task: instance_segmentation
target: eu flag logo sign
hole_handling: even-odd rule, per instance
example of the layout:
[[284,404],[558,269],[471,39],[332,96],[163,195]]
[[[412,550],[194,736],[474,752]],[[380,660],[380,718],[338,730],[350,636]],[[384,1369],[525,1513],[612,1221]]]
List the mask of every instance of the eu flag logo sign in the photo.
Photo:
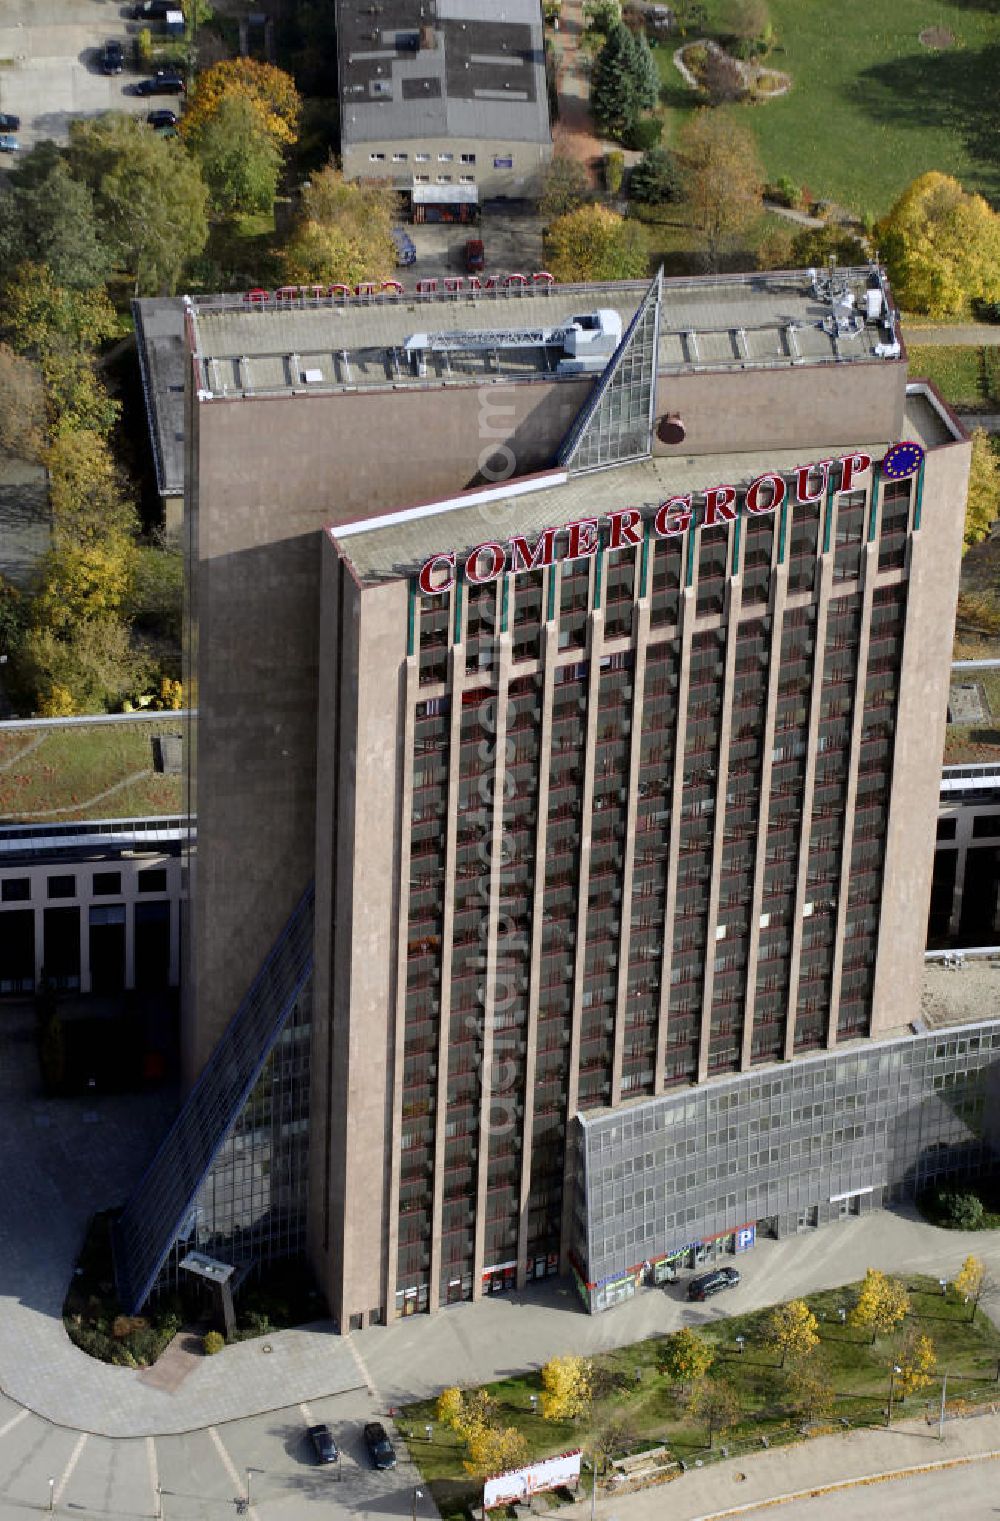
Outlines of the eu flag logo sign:
[[897,480],[911,476],[918,470],[924,457],[924,450],[920,445],[912,441],[901,441],[890,447],[881,463],[881,473],[884,479]]

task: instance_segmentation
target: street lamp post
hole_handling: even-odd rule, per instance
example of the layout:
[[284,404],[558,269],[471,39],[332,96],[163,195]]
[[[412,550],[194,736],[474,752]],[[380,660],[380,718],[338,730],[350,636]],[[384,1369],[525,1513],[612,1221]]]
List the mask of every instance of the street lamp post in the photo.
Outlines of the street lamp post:
[[433,1425],[429,1423],[425,1425],[425,1434],[428,1444],[431,1440],[433,1432]]
[[162,1521],[163,1510],[162,1509],[162,1484],[157,1480],[155,1495],[156,1499],[156,1504],[155,1515],[156,1521]]
[[538,1395],[532,1392],[529,1397],[533,1417],[537,1413],[538,1399]]
[[894,1377],[902,1372],[900,1365],[892,1364],[890,1371],[888,1404],[886,1414],[886,1426],[888,1427],[891,1423],[894,1383]]
[[412,1502],[412,1521],[417,1521],[417,1507],[418,1501],[423,1499],[423,1490],[416,1486],[413,1491]]
[[743,1334],[738,1334],[735,1339],[739,1355],[742,1356],[744,1351],[744,1347],[746,1338]]
[[947,1295],[947,1286],[948,1282],[946,1278],[942,1277],[938,1279],[941,1291],[943,1297]]
[[55,1479],[51,1477],[48,1480],[49,1497],[48,1498],[48,1510],[50,1514],[54,1511],[54,1501]]

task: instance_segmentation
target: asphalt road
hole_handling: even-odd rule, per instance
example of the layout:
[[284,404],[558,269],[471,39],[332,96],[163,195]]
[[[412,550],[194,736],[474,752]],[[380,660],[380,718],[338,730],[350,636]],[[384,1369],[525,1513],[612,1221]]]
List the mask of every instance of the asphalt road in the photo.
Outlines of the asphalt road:
[[[164,1521],[220,1521],[233,1514],[247,1514],[258,1521],[313,1521],[362,1516],[413,1518],[415,1498],[417,1521],[428,1521],[437,1514],[417,1490],[417,1476],[400,1443],[398,1468],[376,1473],[368,1459],[361,1428],[372,1415],[370,1395],[361,1389],[262,1415],[212,1426],[181,1435],[112,1440],[53,1425],[0,1396],[0,1521],[19,1521],[28,1515],[48,1512],[50,1497],[54,1513],[84,1521],[163,1516]],[[340,1465],[318,1466],[306,1433],[309,1424],[328,1422],[342,1452]]]

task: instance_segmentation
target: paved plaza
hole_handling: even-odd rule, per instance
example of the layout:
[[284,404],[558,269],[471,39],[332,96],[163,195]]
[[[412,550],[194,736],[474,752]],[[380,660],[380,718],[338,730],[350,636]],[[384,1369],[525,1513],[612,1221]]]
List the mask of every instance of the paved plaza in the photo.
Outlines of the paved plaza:
[[[399,1442],[399,1468],[382,1476],[370,1470],[360,1429],[374,1414],[391,1426],[391,1409],[451,1383],[472,1384],[541,1365],[552,1354],[569,1350],[589,1353],[857,1278],[868,1268],[952,1275],[971,1249],[1000,1277],[1000,1233],[955,1234],[935,1230],[913,1215],[881,1213],[778,1242],[765,1240],[742,1260],[743,1282],[724,1304],[690,1305],[680,1285],[648,1290],[613,1311],[588,1317],[569,1283],[553,1280],[526,1290],[338,1338],[329,1322],[271,1334],[199,1361],[173,1392],[152,1385],[142,1371],[99,1364],[71,1345],[62,1326],[61,1305],[88,1218],[124,1199],[170,1122],[175,1104],[169,1095],[49,1099],[40,1090],[32,1008],[4,1004],[0,1017],[0,1521],[47,1511],[90,1518],[163,1516],[181,1521],[213,1521],[243,1507],[250,1489],[250,1515],[261,1521],[294,1521],[343,1513],[406,1518],[433,1521],[435,1512]],[[922,1426],[908,1439],[903,1425],[888,1435],[861,1432],[690,1473],[670,1487],[671,1515],[693,1518],[761,1492],[796,1488],[796,1476],[871,1470],[914,1463],[913,1450],[935,1460],[954,1451],[1000,1449],[1000,1434],[988,1419],[949,1423],[943,1446]],[[345,1451],[339,1477],[313,1463],[305,1427],[327,1420]],[[656,1492],[600,1506],[606,1520],[645,1521],[643,1505],[656,1503]]]

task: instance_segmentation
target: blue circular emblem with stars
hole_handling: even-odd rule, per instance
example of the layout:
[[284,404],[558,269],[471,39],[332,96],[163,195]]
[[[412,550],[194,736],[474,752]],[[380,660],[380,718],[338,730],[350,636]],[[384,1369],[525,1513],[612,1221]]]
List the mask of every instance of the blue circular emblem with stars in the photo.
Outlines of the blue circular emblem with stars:
[[899,480],[913,475],[919,468],[924,456],[924,450],[920,445],[912,441],[901,441],[890,447],[881,463],[881,472],[884,479]]

